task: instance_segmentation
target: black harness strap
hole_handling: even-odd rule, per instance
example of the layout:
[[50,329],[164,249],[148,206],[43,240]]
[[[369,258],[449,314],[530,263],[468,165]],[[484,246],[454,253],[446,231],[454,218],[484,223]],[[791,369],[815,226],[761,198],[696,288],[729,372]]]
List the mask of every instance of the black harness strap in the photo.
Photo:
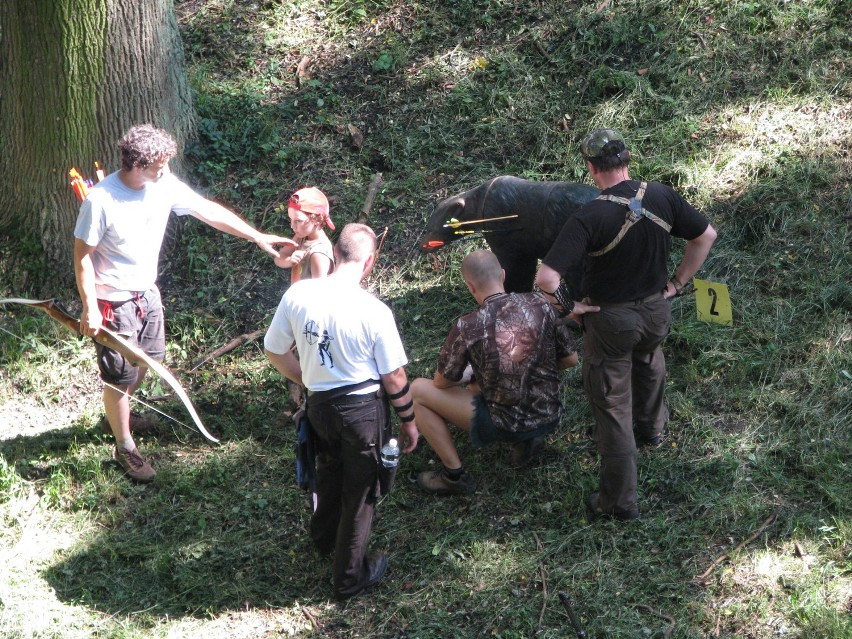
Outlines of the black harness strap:
[[626,206],[628,210],[625,221],[619,232],[612,241],[603,248],[597,251],[589,252],[588,255],[595,257],[603,255],[607,253],[620,243],[623,238],[633,225],[641,219],[646,218],[655,223],[662,228],[668,233],[671,231],[671,225],[646,209],[642,207],[642,202],[647,186],[647,182],[642,182],[634,198],[630,199],[612,195],[600,195],[595,199],[609,201]]

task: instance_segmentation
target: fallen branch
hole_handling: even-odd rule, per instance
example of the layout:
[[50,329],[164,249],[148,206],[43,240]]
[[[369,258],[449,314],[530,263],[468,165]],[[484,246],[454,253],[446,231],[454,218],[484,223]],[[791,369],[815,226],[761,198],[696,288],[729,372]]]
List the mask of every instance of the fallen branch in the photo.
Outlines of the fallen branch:
[[646,610],[651,613],[662,618],[668,622],[669,624],[668,628],[664,631],[664,639],[669,639],[675,628],[677,624],[675,619],[661,612],[656,611],[649,606],[640,604],[636,607]]
[[370,212],[374,204],[377,195],[380,188],[383,183],[382,173],[377,173],[374,177],[368,192],[365,203],[362,209],[362,213],[358,220],[358,223],[365,224],[369,216]]
[[[543,597],[542,606],[538,621],[537,630],[541,629],[547,606],[547,577],[546,568],[544,562],[539,563],[542,585],[542,599]],[[533,535],[535,539],[539,553],[543,553],[543,547],[537,533],[533,531]]]
[[238,336],[223,346],[215,350],[203,358],[190,369],[190,372],[193,372],[209,361],[219,357],[231,351],[245,343],[252,341],[265,334],[267,328],[263,328],[256,331]]
[[556,66],[558,64],[547,51],[542,43],[537,39],[534,40],[534,45],[538,51],[545,59],[549,64]]
[[570,597],[564,591],[560,591],[558,595],[569,617],[569,619],[578,639],[586,639],[586,632],[582,628],[574,610]]
[[730,555],[735,554],[741,550],[761,534],[768,526],[772,524],[780,512],[780,509],[774,512],[770,517],[765,520],[758,530],[751,534],[748,538],[733,549],[730,554],[724,553],[717,557],[704,572],[694,578],[693,582],[702,582],[717,566],[730,557]]
[[318,630],[321,629],[321,625],[313,614],[306,608],[302,607],[300,610],[305,617],[310,621],[314,628]]
[[380,239],[375,253],[376,258],[374,259],[377,261],[382,249],[384,243],[387,237],[388,233],[388,228],[389,227],[385,226],[383,231],[380,235]]

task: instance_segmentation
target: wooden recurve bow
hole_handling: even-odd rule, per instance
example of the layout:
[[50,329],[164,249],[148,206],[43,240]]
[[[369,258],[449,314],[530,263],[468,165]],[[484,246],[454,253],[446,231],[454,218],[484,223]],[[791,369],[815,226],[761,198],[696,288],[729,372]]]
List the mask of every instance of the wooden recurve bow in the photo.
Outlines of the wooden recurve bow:
[[[140,349],[126,341],[117,334],[102,326],[92,339],[98,343],[119,353],[135,366],[144,366],[152,370],[162,378],[173,390],[176,394],[180,398],[202,436],[213,443],[219,443],[219,440],[207,431],[189,397],[177,379],[159,362],[153,359]],[[15,303],[38,308],[77,335],[82,335],[80,328],[80,321],[72,316],[55,300],[33,300],[22,298],[6,298],[0,300],[0,304]]]

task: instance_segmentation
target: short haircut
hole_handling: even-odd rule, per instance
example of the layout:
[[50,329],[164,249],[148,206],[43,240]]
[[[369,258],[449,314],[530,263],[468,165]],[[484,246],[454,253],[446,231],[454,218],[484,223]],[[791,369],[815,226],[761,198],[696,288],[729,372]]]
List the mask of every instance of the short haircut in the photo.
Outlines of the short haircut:
[[174,139],[169,133],[150,124],[132,126],[119,141],[118,146],[120,152],[122,168],[129,171],[138,166],[143,169],[147,168],[156,162],[167,161],[177,154],[177,145]]
[[463,277],[478,287],[494,283],[502,284],[503,278],[502,268],[496,256],[490,250],[478,250],[469,254],[463,259],[461,267]]
[[351,223],[344,226],[335,242],[334,251],[336,262],[341,263],[362,261],[375,252],[377,245],[376,236],[373,230],[365,224]]

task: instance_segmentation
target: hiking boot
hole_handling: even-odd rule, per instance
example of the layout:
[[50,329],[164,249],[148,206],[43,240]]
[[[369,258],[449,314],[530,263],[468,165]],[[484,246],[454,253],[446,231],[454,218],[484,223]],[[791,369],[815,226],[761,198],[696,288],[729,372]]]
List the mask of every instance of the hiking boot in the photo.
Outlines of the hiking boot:
[[138,449],[130,451],[116,446],[113,451],[113,459],[119,463],[129,477],[137,481],[144,482],[152,482],[156,473],[150,465],[139,453]]
[[540,455],[544,447],[546,441],[544,436],[538,436],[533,438],[513,444],[509,454],[509,465],[516,469],[520,469],[528,466]]
[[[130,429],[131,433],[140,435],[157,434],[159,423],[156,415],[150,413],[142,414],[131,410],[130,417]],[[112,434],[112,430],[105,414],[101,419],[99,424],[104,433],[108,434]]]
[[640,513],[638,509],[627,511],[622,510],[618,511],[606,512],[601,509],[598,504],[599,500],[599,492],[592,492],[586,499],[586,505],[590,522],[599,519],[613,519],[623,521],[635,520],[641,517]]
[[446,473],[443,467],[439,470],[435,471],[425,471],[418,474],[417,478],[417,482],[419,486],[428,492],[440,495],[463,494],[471,494],[475,492],[476,488],[476,483],[474,477],[466,471],[456,480],[451,479]]
[[368,560],[369,570],[366,582],[364,588],[368,588],[379,582],[384,576],[387,570],[388,564],[388,556],[387,552],[377,551],[370,554],[367,559]]
[[657,448],[662,444],[665,434],[665,430],[658,435],[651,437],[642,436],[634,432],[634,438],[637,448]]
[[376,584],[385,576],[388,566],[388,556],[387,552],[381,551],[376,551],[369,554],[366,559],[368,567],[368,572],[364,584],[354,592],[350,593],[344,593],[336,592],[335,597],[338,601],[342,601],[350,599],[362,593]]

